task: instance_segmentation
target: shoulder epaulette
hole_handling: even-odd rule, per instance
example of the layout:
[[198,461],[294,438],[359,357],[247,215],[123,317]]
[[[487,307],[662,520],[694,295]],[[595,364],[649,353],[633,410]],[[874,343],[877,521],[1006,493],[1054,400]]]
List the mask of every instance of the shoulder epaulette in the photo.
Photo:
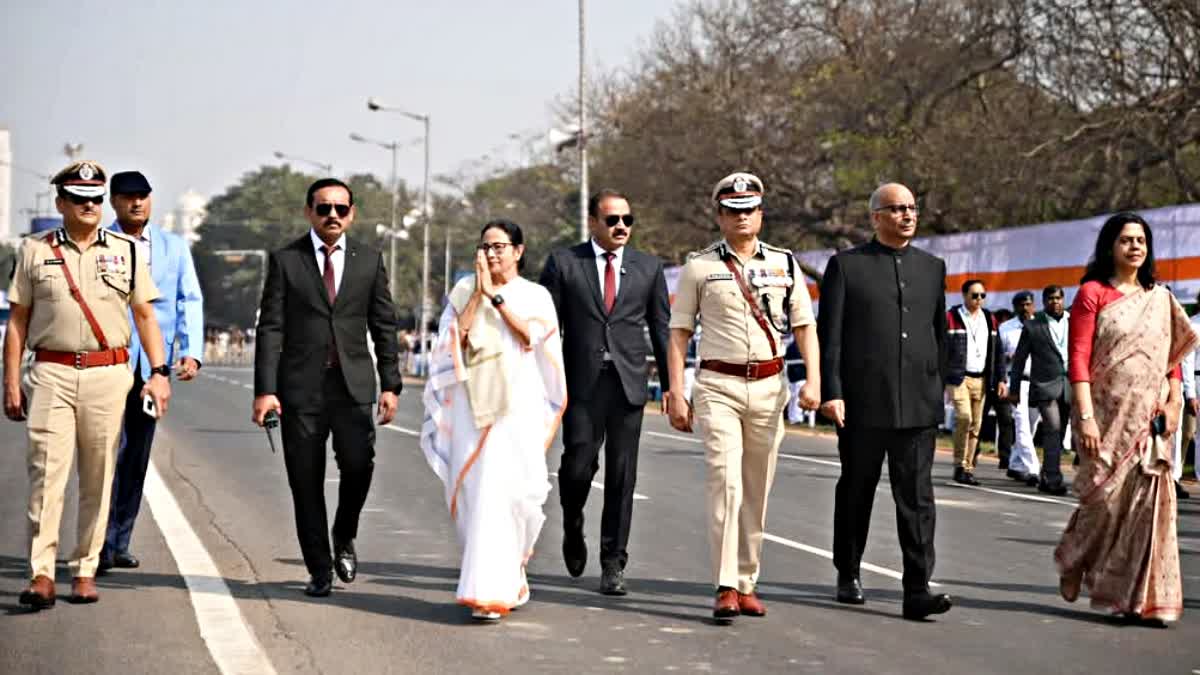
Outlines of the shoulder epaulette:
[[722,242],[714,242],[707,247],[698,251],[694,251],[689,253],[685,258],[688,260],[710,253],[716,252],[723,246]]
[[789,249],[777,246],[772,245],[764,242],[760,242],[764,249],[789,255],[792,253]]

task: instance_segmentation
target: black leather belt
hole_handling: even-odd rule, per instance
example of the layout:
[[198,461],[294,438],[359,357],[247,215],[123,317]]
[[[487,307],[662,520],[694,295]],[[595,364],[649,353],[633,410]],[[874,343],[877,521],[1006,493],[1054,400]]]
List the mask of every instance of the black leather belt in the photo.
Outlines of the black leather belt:
[[977,372],[971,372],[967,371],[969,372],[965,372],[965,376],[969,377],[980,378],[985,374],[981,371]]

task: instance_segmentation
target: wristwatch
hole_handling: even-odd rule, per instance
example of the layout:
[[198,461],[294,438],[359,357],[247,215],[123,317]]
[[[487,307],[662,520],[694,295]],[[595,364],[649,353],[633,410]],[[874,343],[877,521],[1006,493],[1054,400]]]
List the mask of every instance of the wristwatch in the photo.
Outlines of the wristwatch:
[[492,297],[491,302],[494,307],[500,307],[505,301],[503,297],[499,294],[497,294]]
[[150,368],[150,375],[158,374],[163,376],[169,379],[171,372],[169,366],[165,364],[159,366]]

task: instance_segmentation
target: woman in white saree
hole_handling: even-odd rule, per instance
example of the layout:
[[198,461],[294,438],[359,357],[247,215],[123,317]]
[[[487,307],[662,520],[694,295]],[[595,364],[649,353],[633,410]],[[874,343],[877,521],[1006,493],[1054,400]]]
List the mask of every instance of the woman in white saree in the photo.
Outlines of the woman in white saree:
[[424,392],[425,415],[420,444],[432,469],[440,479],[462,551],[461,571],[456,594],[458,603],[472,608],[475,619],[496,620],[530,599],[525,569],[545,519],[542,507],[550,491],[545,454],[556,433],[566,402],[566,387],[556,313],[550,294],[541,286],[518,276],[525,246],[519,225],[498,219],[484,226],[477,252],[475,276],[465,278],[455,285],[441,319]]

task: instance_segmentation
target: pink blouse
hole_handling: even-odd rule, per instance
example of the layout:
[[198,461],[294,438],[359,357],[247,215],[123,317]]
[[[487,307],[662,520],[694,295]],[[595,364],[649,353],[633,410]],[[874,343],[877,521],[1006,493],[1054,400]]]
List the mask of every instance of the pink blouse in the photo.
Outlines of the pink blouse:
[[[1097,316],[1101,309],[1113,301],[1122,298],[1123,294],[1110,284],[1095,281],[1088,281],[1080,287],[1071,308],[1069,322],[1068,351],[1069,355],[1068,372],[1070,382],[1090,382],[1090,363]],[[1167,376],[1173,379],[1182,379],[1181,368],[1177,365]]]

